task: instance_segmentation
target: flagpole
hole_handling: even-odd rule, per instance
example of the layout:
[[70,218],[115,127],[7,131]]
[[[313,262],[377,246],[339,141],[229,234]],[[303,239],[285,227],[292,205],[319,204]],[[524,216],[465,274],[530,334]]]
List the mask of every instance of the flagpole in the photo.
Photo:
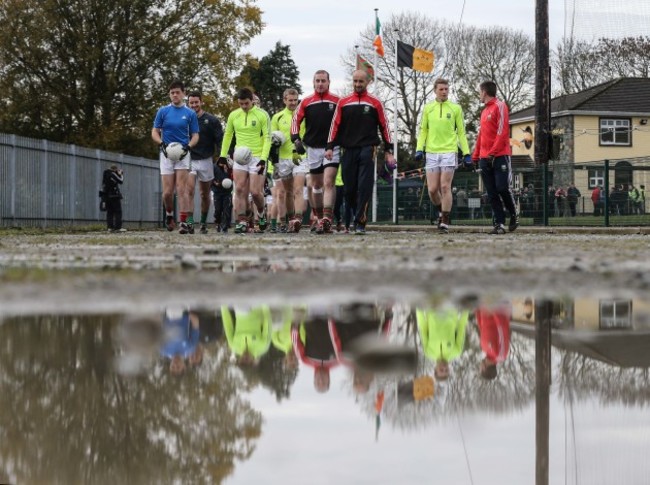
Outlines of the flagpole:
[[[377,151],[375,151],[374,162],[374,180],[372,198],[372,222],[375,223],[377,222],[377,178]],[[375,85],[373,90],[377,95],[379,75],[378,62],[378,54],[376,48],[375,50],[373,66],[374,64],[374,79]],[[375,25],[377,25],[378,17],[378,8],[375,8]]]
[[395,167],[393,171],[393,223],[398,225],[397,202],[397,175],[398,153],[397,133],[398,129],[398,116],[397,112],[398,106],[397,100],[398,90],[398,49],[399,29],[395,29],[394,41],[395,47],[394,95],[393,102],[394,117],[393,128],[393,151],[395,159]]

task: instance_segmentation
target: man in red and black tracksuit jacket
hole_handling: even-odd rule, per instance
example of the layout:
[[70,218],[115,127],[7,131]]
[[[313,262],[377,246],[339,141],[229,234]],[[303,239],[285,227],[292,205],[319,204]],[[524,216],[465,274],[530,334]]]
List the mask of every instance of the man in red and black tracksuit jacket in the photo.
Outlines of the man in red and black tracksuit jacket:
[[374,181],[374,149],[380,142],[378,134],[379,129],[385,145],[385,158],[387,163],[394,164],[393,148],[389,125],[382,103],[378,98],[367,92],[369,77],[365,71],[358,70],[353,73],[354,93],[339,100],[330,130],[325,157],[329,159],[333,156],[333,147],[340,146],[343,152],[341,158],[343,182],[346,201],[355,213],[356,234],[365,234],[368,204],[371,198]]
[[314,369],[314,388],[321,393],[328,392],[330,385],[330,369],[339,365],[338,356],[341,350],[341,346],[336,327],[331,319],[321,315],[311,318],[303,324],[305,333],[301,335],[300,326],[293,326],[291,330],[292,345],[296,356],[304,364]]
[[481,176],[492,208],[494,228],[491,234],[506,234],[504,205],[510,215],[508,230],[512,232],[519,226],[519,220],[512,190],[511,152],[509,130],[509,111],[505,102],[496,98],[497,85],[491,81],[487,81],[480,84],[480,101],[484,103],[485,107],[481,115],[479,132],[472,158],[474,162],[478,162],[481,170]]
[[[330,80],[328,71],[320,70],[314,74],[314,93],[304,98],[300,103],[294,113],[291,126],[291,139],[299,154],[307,153],[307,161],[309,168],[312,197],[311,203],[318,220],[317,233],[330,232],[336,198],[336,189],[335,182],[339,165],[338,149],[335,157],[328,159],[324,158],[330,128],[337,104],[340,98],[329,91]],[[302,207],[302,189],[298,180],[294,191],[296,207]],[[300,135],[301,125],[304,119],[305,125],[305,131],[301,141]]]

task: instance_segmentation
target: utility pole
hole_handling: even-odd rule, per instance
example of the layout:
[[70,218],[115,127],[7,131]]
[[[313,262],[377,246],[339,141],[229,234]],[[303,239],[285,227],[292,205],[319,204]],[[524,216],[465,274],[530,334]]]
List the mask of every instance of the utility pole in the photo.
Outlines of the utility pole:
[[549,29],[548,0],[536,0],[535,23],[535,46],[536,58],[535,91],[535,118],[534,157],[536,166],[542,170],[543,176],[542,188],[543,214],[543,224],[548,225],[547,201],[548,193],[548,172],[550,129],[550,87],[549,40]]

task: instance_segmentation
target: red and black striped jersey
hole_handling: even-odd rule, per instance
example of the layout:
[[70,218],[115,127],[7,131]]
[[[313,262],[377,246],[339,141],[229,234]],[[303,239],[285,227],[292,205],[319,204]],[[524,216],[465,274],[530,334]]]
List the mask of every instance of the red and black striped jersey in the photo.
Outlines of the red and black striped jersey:
[[341,99],[338,103],[330,129],[327,148],[338,146],[345,148],[358,148],[366,146],[376,146],[380,144],[378,129],[384,142],[386,151],[392,152],[393,146],[388,120],[381,101],[375,96],[365,91],[361,93],[353,93]]
[[302,140],[305,145],[314,148],[326,148],[328,135],[337,104],[341,98],[329,92],[321,93],[314,93],[304,98],[300,103],[296,109],[292,120],[291,131],[291,139],[293,143],[300,138],[299,132],[302,121],[305,120],[305,132]]

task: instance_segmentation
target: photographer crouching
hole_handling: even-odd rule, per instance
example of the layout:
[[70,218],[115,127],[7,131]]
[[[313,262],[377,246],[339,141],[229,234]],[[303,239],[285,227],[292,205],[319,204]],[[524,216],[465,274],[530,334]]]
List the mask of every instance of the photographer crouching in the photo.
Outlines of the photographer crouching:
[[110,168],[105,170],[103,174],[102,189],[102,205],[104,205],[107,215],[107,227],[109,232],[126,232],[126,229],[122,228],[122,211],[121,200],[123,197],[119,187],[123,182],[124,178],[123,171],[113,164]]

